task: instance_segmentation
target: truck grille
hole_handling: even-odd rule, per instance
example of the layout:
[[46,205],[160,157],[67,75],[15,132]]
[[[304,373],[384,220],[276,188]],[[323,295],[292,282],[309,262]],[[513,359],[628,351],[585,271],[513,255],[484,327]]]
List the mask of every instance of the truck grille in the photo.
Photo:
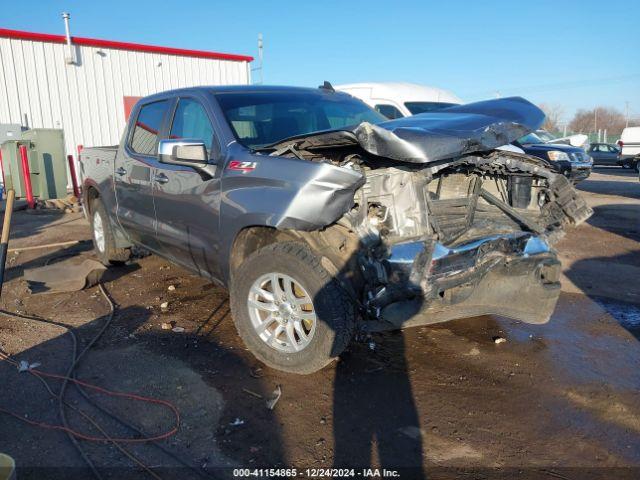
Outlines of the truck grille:
[[575,153],[569,153],[569,157],[570,161],[575,162],[583,162],[587,161],[587,157],[588,158],[586,154],[581,152],[577,152]]

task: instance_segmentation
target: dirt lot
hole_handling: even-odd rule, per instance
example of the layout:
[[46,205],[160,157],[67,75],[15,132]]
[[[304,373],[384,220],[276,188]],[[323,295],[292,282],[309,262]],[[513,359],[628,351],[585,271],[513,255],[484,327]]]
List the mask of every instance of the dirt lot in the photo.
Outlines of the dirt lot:
[[[152,255],[108,272],[104,284],[117,305],[116,316],[101,339],[82,360],[78,377],[104,387],[167,399],[179,408],[183,420],[178,433],[160,444],[175,454],[175,458],[149,444],[123,445],[163,478],[231,477],[230,467],[297,467],[366,466],[407,467],[401,478],[640,478],[640,185],[636,176],[620,169],[600,169],[579,186],[596,212],[590,221],[571,232],[558,246],[564,266],[563,293],[551,322],[539,327],[499,318],[481,317],[375,336],[351,345],[340,361],[309,377],[285,374],[260,366],[245,349],[232,326],[226,292]],[[81,349],[108,319],[109,307],[96,287],[72,294],[30,295],[21,277],[23,269],[58,260],[60,256],[91,257],[91,244],[84,243],[61,250],[29,251],[9,255],[8,281],[2,294],[2,308],[12,312],[43,316],[74,327]],[[22,468],[17,478],[91,478],[84,462],[63,432],[32,427],[10,416],[0,415],[0,452],[10,453]],[[0,348],[20,360],[42,363],[41,370],[64,374],[72,356],[72,341],[63,327],[1,316],[0,321]],[[0,361],[0,408],[12,410],[31,420],[60,424],[58,405],[37,379]],[[88,227],[79,214],[20,212],[15,218],[11,247],[90,237]],[[149,434],[169,430],[174,420],[167,408],[91,393],[92,402],[108,408]],[[81,441],[81,445],[104,478],[153,478],[112,445]],[[67,402],[93,416],[113,437],[136,435],[85,401],[72,386],[68,388]],[[95,435],[97,431],[68,408],[70,426]],[[272,412],[264,403],[279,384],[283,395]],[[162,322],[173,322],[186,330],[182,334],[160,328]],[[506,343],[495,344],[494,337],[506,338]],[[59,381],[51,381],[55,392],[61,387]],[[165,300],[169,304],[166,313],[159,307]]]

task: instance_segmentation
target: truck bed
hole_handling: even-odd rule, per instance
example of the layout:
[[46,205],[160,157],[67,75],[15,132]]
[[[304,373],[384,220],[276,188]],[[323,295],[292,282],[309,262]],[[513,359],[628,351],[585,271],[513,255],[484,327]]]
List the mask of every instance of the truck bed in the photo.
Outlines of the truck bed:
[[86,178],[101,179],[105,179],[111,177],[113,173],[114,164],[118,149],[117,145],[113,146],[104,146],[84,148],[79,155],[79,160],[80,182],[83,183]]

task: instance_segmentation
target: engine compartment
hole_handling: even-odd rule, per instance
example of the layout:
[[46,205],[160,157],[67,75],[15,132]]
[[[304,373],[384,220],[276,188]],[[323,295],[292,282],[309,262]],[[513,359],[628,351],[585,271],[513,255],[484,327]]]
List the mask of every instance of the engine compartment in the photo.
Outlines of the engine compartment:
[[[559,263],[551,246],[562,236],[566,226],[579,224],[591,215],[591,211],[565,177],[553,173],[535,158],[516,153],[497,150],[429,164],[406,164],[371,155],[351,145],[318,149],[297,149],[290,144],[287,151],[277,153],[317,162],[328,162],[337,167],[358,171],[364,178],[364,184],[355,192],[353,206],[337,222],[317,233],[324,241],[324,251],[343,258],[342,269],[351,261],[351,270],[348,281],[356,284],[354,291],[372,324],[402,326],[418,316],[428,323],[477,314],[497,313],[533,323],[548,321],[559,293]],[[530,292],[526,299],[520,299],[521,292]],[[330,234],[341,228],[337,236]],[[496,294],[498,284],[502,294]]]

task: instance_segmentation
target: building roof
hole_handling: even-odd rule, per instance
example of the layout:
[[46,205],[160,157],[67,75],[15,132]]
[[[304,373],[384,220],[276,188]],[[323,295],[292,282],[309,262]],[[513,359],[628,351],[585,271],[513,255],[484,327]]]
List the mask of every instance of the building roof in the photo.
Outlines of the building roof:
[[[142,52],[212,59],[246,62],[254,61],[252,56],[241,55],[209,51],[185,49],[125,42],[72,36],[71,39],[74,45],[125,50]],[[49,34],[7,29],[0,29],[0,38],[7,38],[45,42],[66,44],[66,37],[62,35]]]

